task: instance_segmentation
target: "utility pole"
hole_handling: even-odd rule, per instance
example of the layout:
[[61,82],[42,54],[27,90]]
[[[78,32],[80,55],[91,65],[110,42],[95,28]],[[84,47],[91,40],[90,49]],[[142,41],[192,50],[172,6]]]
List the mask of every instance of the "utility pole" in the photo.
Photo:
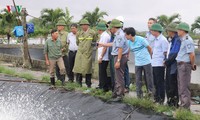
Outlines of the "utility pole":
[[26,26],[26,19],[27,13],[26,8],[22,8],[21,14],[22,24],[22,25],[24,29],[24,37],[22,38],[23,42],[23,66],[21,67],[28,68],[32,68],[32,63],[28,48],[28,39],[27,41],[28,36]]

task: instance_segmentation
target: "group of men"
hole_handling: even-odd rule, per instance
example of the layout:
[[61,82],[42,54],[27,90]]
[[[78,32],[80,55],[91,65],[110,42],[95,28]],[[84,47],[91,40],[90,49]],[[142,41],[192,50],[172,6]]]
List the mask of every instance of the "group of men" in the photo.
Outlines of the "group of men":
[[[135,57],[135,66],[136,86],[137,98],[143,98],[142,83],[142,77],[144,71],[144,79],[148,94],[147,94],[150,98],[154,98],[154,101],[163,105],[165,98],[165,93],[166,91],[168,105],[178,107],[179,98],[181,102],[180,106],[189,109],[190,105],[190,93],[189,86],[191,78],[191,70],[196,70],[195,61],[195,57],[193,41],[188,33],[190,29],[188,24],[183,22],[179,24],[171,23],[166,28],[168,39],[163,35],[163,27],[158,23],[156,23],[156,19],[152,18],[148,19],[148,25],[149,31],[146,35],[146,38],[136,35],[136,30],[132,27],[123,29],[124,18],[120,16],[109,22],[99,21],[96,27],[97,32],[91,29],[90,30],[89,22],[85,19],[80,21],[81,30],[77,32],[77,24],[70,25],[71,31],[69,34],[63,30],[66,25],[63,20],[59,20],[57,24],[57,30],[51,30],[51,38],[46,41],[44,50],[47,66],[49,64],[51,84],[55,87],[55,80],[54,69],[56,65],[56,74],[58,79],[61,80],[64,86],[65,80],[65,74],[67,73],[70,82],[74,82],[74,73],[76,73],[76,81],[81,87],[83,76],[85,76],[87,88],[90,88],[92,83],[91,81],[92,73],[92,58],[93,48],[97,47],[97,53],[99,80],[99,85],[98,89],[101,89],[106,92],[112,89],[112,101],[120,101],[124,98],[125,93],[129,91],[129,86],[130,82],[128,66],[127,64],[130,52],[133,52]],[[108,65],[111,76],[109,78],[107,72]],[[166,76],[165,73],[165,68],[166,70]]]

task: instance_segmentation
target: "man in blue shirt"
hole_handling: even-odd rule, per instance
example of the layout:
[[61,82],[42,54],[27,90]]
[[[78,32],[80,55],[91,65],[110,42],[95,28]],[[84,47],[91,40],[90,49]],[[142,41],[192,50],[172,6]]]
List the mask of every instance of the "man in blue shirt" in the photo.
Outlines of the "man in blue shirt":
[[176,26],[178,25],[175,23],[170,23],[167,27],[166,29],[168,34],[170,43],[169,46],[167,54],[167,58],[164,63],[166,67],[166,87],[167,103],[169,106],[173,106],[178,107],[179,98],[178,95],[177,75],[177,61],[174,59],[176,58],[180,48],[181,42],[179,37],[178,36]]
[[190,30],[189,25],[186,23],[182,22],[177,26],[178,32],[178,36],[179,36],[181,40],[181,44],[180,49],[177,56],[176,61],[177,59],[178,69],[178,89],[180,101],[181,102],[180,107],[187,108],[185,109],[190,109],[191,102],[190,104],[191,97],[191,94],[189,89],[189,85],[191,80],[191,70],[196,70],[195,59],[195,57],[194,46],[192,38],[190,37],[188,33]]
[[153,82],[152,69],[151,62],[151,58],[152,50],[148,42],[145,38],[138,36],[135,35],[135,29],[131,27],[126,29],[125,30],[125,35],[128,40],[129,40],[128,43],[130,51],[131,52],[133,52],[135,56],[135,65],[136,83],[136,90],[138,99],[143,97],[143,92],[141,88],[142,88],[142,72],[144,69],[145,75],[145,77],[148,90],[147,90],[149,94],[152,98],[153,97],[154,89]]
[[168,42],[167,40],[162,34],[163,29],[161,25],[157,23],[156,23],[152,25],[150,29],[153,36],[155,36],[155,40],[153,52],[152,57],[153,74],[153,78],[156,91],[154,96],[155,102],[162,104],[164,103],[165,95],[165,82],[164,78],[165,68],[163,63],[166,58],[166,54],[168,49]]

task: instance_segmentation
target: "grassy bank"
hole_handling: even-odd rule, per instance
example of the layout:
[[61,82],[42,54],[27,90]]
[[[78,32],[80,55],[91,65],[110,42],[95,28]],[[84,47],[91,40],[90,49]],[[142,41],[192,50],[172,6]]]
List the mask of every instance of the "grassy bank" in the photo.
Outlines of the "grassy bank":
[[[135,107],[144,109],[151,110],[155,111],[155,112],[160,114],[164,114],[168,116],[172,117],[178,120],[200,120],[200,115],[194,114],[187,110],[183,109],[178,109],[171,107],[163,105],[156,104],[154,103],[150,100],[148,98],[140,99],[133,97],[124,97],[123,101],[122,101],[123,103],[131,105]],[[62,86],[60,81],[56,81],[56,87],[61,87],[69,91],[75,91],[79,92],[100,98],[101,99],[104,101],[106,101],[110,100],[112,95],[111,91],[109,92],[104,92],[101,90],[93,88],[81,87],[76,83],[69,83],[71,82],[66,83],[64,87]],[[0,66],[0,73],[17,77],[23,78],[29,81],[37,79],[30,73],[24,73],[18,72],[10,68],[2,66]],[[46,83],[49,84],[50,80],[50,76],[46,75],[48,76],[42,76],[42,80],[41,81]],[[135,91],[136,89],[135,85],[132,85],[131,88],[132,91]],[[145,91],[145,87],[141,88]]]

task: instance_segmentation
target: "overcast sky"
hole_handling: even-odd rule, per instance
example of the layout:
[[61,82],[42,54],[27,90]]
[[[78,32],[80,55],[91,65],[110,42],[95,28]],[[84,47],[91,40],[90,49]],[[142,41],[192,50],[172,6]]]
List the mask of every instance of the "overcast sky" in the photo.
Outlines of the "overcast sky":
[[[104,18],[107,20],[112,20],[112,19],[117,17],[118,16],[123,16],[125,19],[125,27],[131,26],[140,31],[147,30],[147,22],[148,18],[152,17],[156,17],[162,14],[169,15],[171,15],[175,13],[179,13],[181,15],[182,21],[192,24],[198,15],[199,17],[200,15],[200,1],[198,0],[15,0],[15,1],[17,5],[21,5],[24,7],[26,7],[29,14],[36,17],[40,16],[40,13],[43,8],[52,8],[54,9],[59,7],[60,8],[65,9],[67,6],[70,12],[74,17],[73,21],[77,22],[82,16],[86,11],[92,11],[97,7],[99,7],[101,11],[103,11],[107,12],[109,16]],[[6,5],[13,5],[11,0],[0,0],[0,9],[6,8]]]

